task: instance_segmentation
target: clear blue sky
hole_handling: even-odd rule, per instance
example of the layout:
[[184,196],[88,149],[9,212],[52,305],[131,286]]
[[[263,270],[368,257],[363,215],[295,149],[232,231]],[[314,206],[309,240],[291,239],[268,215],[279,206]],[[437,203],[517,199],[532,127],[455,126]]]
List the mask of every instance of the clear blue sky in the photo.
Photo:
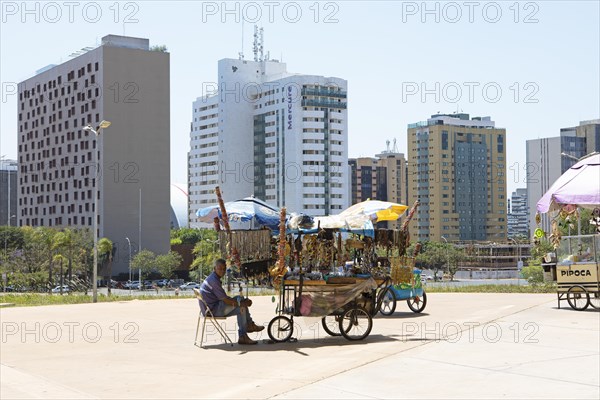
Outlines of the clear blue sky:
[[[600,118],[600,10],[598,1],[475,2],[471,7],[462,2],[427,2],[428,14],[421,1],[415,2],[277,2],[269,16],[269,2],[228,3],[231,14],[224,13],[221,2],[154,1],[146,2],[80,2],[72,9],[57,1],[58,8],[40,3],[26,3],[30,13],[25,13],[21,2],[2,1],[0,81],[2,86],[0,155],[17,158],[17,97],[10,94],[12,85],[32,76],[37,69],[69,59],[67,55],[83,47],[96,45],[103,35],[118,34],[150,38],[151,44],[166,44],[171,55],[171,175],[174,182],[186,182],[186,155],[189,145],[189,127],[193,100],[202,94],[203,83],[217,81],[217,60],[236,57],[242,46],[242,29],[246,59],[251,59],[253,24],[256,20],[265,30],[265,47],[274,59],[283,59],[291,72],[340,77],[349,81],[349,153],[351,157],[372,156],[385,148],[385,141],[396,138],[401,151],[406,152],[406,124],[426,119],[433,113],[461,110],[474,116],[491,116],[498,126],[507,129],[508,165],[522,169],[518,177],[508,175],[508,191],[524,186],[525,140],[559,135],[559,128],[576,125],[582,120]],[[422,88],[430,89],[431,93],[422,98]]]

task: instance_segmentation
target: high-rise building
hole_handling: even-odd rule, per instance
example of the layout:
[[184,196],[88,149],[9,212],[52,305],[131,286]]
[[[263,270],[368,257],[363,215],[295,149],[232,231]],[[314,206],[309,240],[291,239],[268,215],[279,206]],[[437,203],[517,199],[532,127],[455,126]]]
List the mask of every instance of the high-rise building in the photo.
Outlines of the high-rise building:
[[529,216],[527,198],[527,188],[519,188],[513,192],[509,201],[507,218],[508,228],[508,237],[511,238],[517,236],[524,236],[525,238],[529,238]]
[[288,73],[284,63],[264,58],[253,61],[241,59],[223,59],[218,62],[218,81],[215,85],[217,93],[198,98],[193,104],[193,120],[191,124],[191,143],[188,161],[190,226],[197,226],[195,213],[199,209],[216,203],[214,188],[219,184],[226,202],[253,195],[275,206],[286,206],[289,212],[301,212],[311,215],[325,215],[337,213],[348,207],[347,81],[338,78]]
[[16,160],[0,159],[0,225],[18,226],[17,213],[17,164]]
[[[388,148],[374,158],[366,157],[355,158],[349,159],[350,173],[351,201],[351,205],[368,199],[372,199],[407,204],[406,176],[406,160],[403,153],[399,153],[396,148],[390,149],[388,144]],[[388,223],[387,226],[392,227],[396,227],[397,223]]]
[[[557,179],[572,166],[576,163],[578,159],[592,152],[600,152],[600,119],[585,121],[581,121],[578,127],[560,128],[560,136],[530,140],[526,141],[526,175],[528,210],[529,228],[532,233],[536,227],[535,217],[537,203]],[[551,217],[547,214],[542,214],[540,227],[548,233],[551,229]]]
[[425,241],[429,240],[440,241],[443,237],[449,241],[506,241],[507,226],[506,215],[506,129],[496,127],[489,117],[475,117],[469,120],[469,114],[436,114],[426,121],[408,125],[408,152],[409,156],[408,169],[409,203],[419,200],[420,206],[411,224],[416,240]]
[[[170,88],[169,53],[150,50],[148,39],[109,35],[102,38],[101,46],[82,49],[74,58],[61,64],[47,67],[18,85],[18,135],[19,173],[18,216],[20,225],[93,228],[94,204],[94,188],[98,189],[98,236],[110,238],[115,249],[112,273],[116,274],[128,271],[128,245],[125,237],[130,239],[134,253],[139,247],[165,254],[169,249],[170,133]],[[95,128],[104,119],[113,124],[101,131],[96,141],[94,133],[83,129],[87,124]],[[98,176],[96,170],[94,150],[99,160]]]

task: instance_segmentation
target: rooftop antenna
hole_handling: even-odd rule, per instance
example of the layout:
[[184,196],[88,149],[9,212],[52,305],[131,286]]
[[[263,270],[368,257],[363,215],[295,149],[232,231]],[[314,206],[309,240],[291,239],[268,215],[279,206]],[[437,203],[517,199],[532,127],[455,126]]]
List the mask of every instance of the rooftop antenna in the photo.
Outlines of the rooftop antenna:
[[240,60],[243,60],[244,58],[244,22],[242,17],[241,32],[241,50],[238,54]]
[[261,27],[259,30],[259,45],[260,61],[264,61],[264,29]]
[[256,62],[260,61],[258,59],[258,26],[256,25],[254,25],[254,33],[253,37],[254,37],[253,43],[253,47],[254,61]]
[[394,153],[398,153],[399,152],[398,149],[396,141],[396,138],[394,138],[393,141],[393,151]]
[[390,141],[388,140],[386,140],[386,153],[389,153],[390,151]]

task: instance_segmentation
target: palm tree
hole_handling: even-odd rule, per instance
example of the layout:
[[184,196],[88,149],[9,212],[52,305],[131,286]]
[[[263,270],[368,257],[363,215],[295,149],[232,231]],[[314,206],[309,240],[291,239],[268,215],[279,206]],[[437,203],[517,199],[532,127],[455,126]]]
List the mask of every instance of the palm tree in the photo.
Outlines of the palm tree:
[[63,292],[64,279],[63,268],[63,262],[68,259],[61,254],[59,253],[53,257],[53,262],[56,263],[60,263],[60,293],[62,296]]
[[98,255],[101,260],[102,265],[108,262],[108,267],[106,271],[108,276],[107,279],[108,295],[111,295],[111,290],[112,262],[113,242],[107,238],[101,238],[98,242]]
[[43,227],[34,228],[36,229],[34,235],[36,239],[44,248],[47,253],[48,259],[49,281],[50,290],[53,285],[53,276],[52,271],[53,255],[53,251],[54,237],[56,232],[51,229]]

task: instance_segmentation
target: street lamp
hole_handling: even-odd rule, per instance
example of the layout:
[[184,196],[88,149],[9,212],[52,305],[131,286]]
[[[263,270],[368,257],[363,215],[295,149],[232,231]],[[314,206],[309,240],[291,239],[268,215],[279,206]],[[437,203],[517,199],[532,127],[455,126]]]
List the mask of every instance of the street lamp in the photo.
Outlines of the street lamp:
[[98,184],[99,170],[98,165],[99,161],[98,153],[100,149],[98,141],[101,129],[108,128],[112,123],[103,119],[95,129],[88,125],[82,129],[94,133],[96,141],[96,147],[94,150],[94,156],[96,171],[96,175],[94,179],[94,208],[93,231],[94,244],[93,253],[93,302],[97,303],[97,282],[98,242]]
[[126,236],[127,243],[128,241],[129,251],[129,291],[131,295],[132,278],[131,261],[131,243],[129,238],[127,237]]
[[[4,252],[6,257],[7,255],[7,246],[8,230],[5,234],[5,244],[4,248],[5,252]],[[8,225],[11,226],[11,222],[10,221],[14,218],[16,218],[16,215],[10,215],[8,219]]]
[[449,265],[448,250],[448,246],[447,248],[448,242],[447,240],[442,234],[441,239],[443,239],[445,241],[446,245],[446,271],[449,275]]

